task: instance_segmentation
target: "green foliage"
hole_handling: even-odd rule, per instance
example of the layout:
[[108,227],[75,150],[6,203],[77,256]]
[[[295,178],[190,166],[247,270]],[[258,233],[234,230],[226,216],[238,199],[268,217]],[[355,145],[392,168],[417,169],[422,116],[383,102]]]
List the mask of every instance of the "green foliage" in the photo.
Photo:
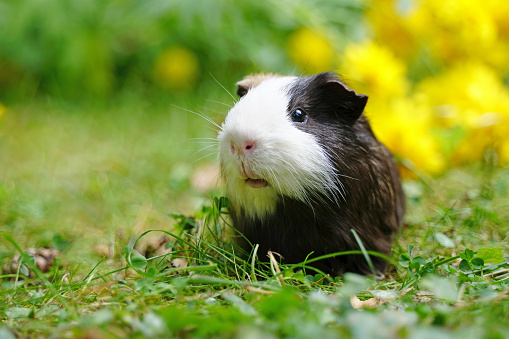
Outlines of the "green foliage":
[[41,1],[35,0],[16,1],[4,0],[0,2],[0,90],[23,97],[43,92],[66,98],[92,97],[106,99],[123,87],[149,93],[158,88],[152,77],[157,58],[166,50],[175,46],[184,48],[196,56],[199,64],[199,77],[194,84],[201,84],[207,88],[213,81],[210,72],[223,83],[232,84],[248,72],[256,70],[286,72],[293,72],[294,68],[284,50],[287,36],[299,27],[309,25],[323,28],[334,38],[340,48],[344,43],[346,36],[351,36],[359,28],[361,8],[357,1],[347,0],[338,1],[304,0],[285,2],[271,0],[265,1],[197,0],[193,1],[137,0],[120,1],[80,0],[65,2],[54,0]]
[[[192,156],[167,146],[182,137],[183,126],[169,124],[164,113],[147,116],[143,107],[130,105],[115,111],[71,115],[42,106],[20,109],[5,116],[1,132],[0,153],[10,166],[0,167],[0,258],[3,272],[0,278],[0,337],[48,337],[56,333],[63,338],[101,337],[275,337],[374,338],[467,337],[504,338],[509,328],[501,319],[509,318],[509,272],[507,239],[509,183],[508,168],[491,168],[489,174],[484,166],[456,169],[437,179],[405,181],[408,198],[407,225],[398,236],[386,275],[382,280],[348,273],[341,277],[327,277],[309,267],[311,261],[281,266],[276,255],[271,265],[259,261],[266,253],[240,253],[230,242],[230,236],[237,234],[228,224],[228,200],[215,193],[211,199],[200,198],[204,193],[193,193],[189,181],[193,168],[186,166]],[[62,252],[49,271],[42,272],[27,249],[40,247],[57,249]],[[479,211],[471,207],[482,206],[487,213],[477,219]],[[377,254],[366,251],[356,251],[369,257]],[[466,220],[479,220],[472,224],[466,227]],[[150,136],[136,133],[150,130]]]
[[[329,283],[321,274],[303,276],[302,271],[291,270],[300,265],[280,266],[276,272],[258,263],[254,269],[257,280],[250,280],[249,266],[250,262],[206,239],[216,239],[202,234],[203,238],[198,238],[198,229],[202,226],[196,219],[179,215],[171,215],[177,222],[178,235],[162,230],[150,230],[141,234],[125,251],[127,265],[99,275],[95,273],[101,263],[80,278],[73,274],[69,280],[60,279],[70,274],[62,268],[53,273],[53,279],[37,270],[32,261],[27,264],[37,274],[33,279],[17,274],[15,286],[4,280],[4,296],[6,303],[2,312],[5,317],[26,328],[28,334],[43,330],[52,322],[58,322],[67,337],[79,337],[92,332],[107,336],[110,331],[137,336],[160,336],[225,337],[250,335],[268,337],[308,337],[316,335],[333,338],[339,336],[351,338],[380,337],[397,337],[406,338],[431,334],[446,337],[460,337],[467,333],[478,333],[482,336],[499,335],[507,329],[496,320],[509,315],[507,300],[503,297],[509,287],[509,278],[491,280],[484,277],[508,270],[501,248],[484,248],[477,251],[487,260],[498,264],[487,265],[474,251],[467,248],[457,256],[444,258],[415,256],[415,246],[409,245],[406,253],[399,255],[400,274],[379,281],[353,274],[345,274],[343,278]],[[175,238],[168,253],[148,258],[134,250],[138,242],[153,232],[165,233]],[[215,199],[211,206],[206,206],[200,214],[201,219],[213,224],[223,224],[225,199]],[[94,301],[110,299],[115,307],[105,306],[71,323],[84,308],[95,308]],[[483,318],[490,326],[485,326],[475,322],[464,324],[465,314],[474,314],[479,307],[484,307]],[[167,264],[176,256],[185,257],[191,265],[175,268]],[[22,251],[19,245],[9,234],[3,233],[3,238],[12,244],[17,251]],[[459,270],[446,264],[459,261]],[[366,308],[366,312],[359,312],[358,307]],[[128,270],[136,272],[134,276],[127,274]],[[37,289],[30,288],[35,282]],[[421,301],[422,296],[430,300]],[[3,332],[10,333],[7,327]]]
[[498,264],[504,262],[504,257],[503,253],[502,248],[480,248],[477,253],[477,257],[487,263],[490,262],[488,263]]

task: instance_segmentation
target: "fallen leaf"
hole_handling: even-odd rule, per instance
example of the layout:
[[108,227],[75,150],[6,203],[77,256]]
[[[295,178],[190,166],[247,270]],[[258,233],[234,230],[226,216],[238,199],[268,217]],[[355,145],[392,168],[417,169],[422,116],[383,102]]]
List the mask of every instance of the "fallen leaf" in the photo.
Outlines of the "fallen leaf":
[[379,298],[371,298],[364,301],[362,301],[355,295],[350,298],[350,302],[353,308],[356,309],[369,308],[373,308],[383,303]]

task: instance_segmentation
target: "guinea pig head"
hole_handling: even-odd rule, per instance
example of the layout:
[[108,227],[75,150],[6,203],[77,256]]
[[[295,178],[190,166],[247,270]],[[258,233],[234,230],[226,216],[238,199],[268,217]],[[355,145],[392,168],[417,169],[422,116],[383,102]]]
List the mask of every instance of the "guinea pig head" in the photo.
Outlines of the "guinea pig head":
[[236,210],[241,210],[244,215],[259,219],[273,212],[279,199],[285,197],[302,201],[308,203],[325,197],[329,199],[341,199],[344,195],[340,177],[333,158],[337,153],[329,143],[344,142],[337,134],[346,134],[362,113],[367,100],[366,96],[358,95],[353,91],[346,88],[336,75],[329,73],[323,73],[311,77],[251,76],[237,83],[240,99],[229,112],[218,135],[221,173],[228,197]]

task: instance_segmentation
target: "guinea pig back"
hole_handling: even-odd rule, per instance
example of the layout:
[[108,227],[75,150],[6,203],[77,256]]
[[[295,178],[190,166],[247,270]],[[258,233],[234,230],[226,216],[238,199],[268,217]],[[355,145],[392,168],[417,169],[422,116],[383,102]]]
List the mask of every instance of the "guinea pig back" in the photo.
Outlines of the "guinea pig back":
[[[396,165],[391,154],[375,137],[363,113],[368,98],[347,88],[334,73],[322,73],[310,77],[254,76],[248,77],[238,83],[238,94],[242,97],[229,112],[218,136],[221,174],[230,203],[230,212],[233,224],[251,244],[259,244],[258,256],[263,260],[268,250],[281,254],[283,263],[298,263],[310,258],[341,251],[360,250],[351,229],[355,230],[367,250],[388,254],[404,214],[404,197]],[[347,255],[321,260],[310,265],[330,274],[337,275],[348,271],[364,274],[371,272],[363,255]],[[383,273],[387,262],[379,257],[370,256],[378,274]],[[249,244],[239,236],[239,244],[249,252]]]

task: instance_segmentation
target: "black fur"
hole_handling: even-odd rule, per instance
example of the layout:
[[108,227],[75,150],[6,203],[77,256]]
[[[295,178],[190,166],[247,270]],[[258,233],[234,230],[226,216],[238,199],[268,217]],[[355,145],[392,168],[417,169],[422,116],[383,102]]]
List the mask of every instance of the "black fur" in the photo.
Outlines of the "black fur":
[[[360,249],[350,229],[354,229],[360,237],[366,249],[388,254],[392,245],[393,236],[402,221],[404,210],[404,197],[396,165],[390,153],[375,137],[366,119],[362,113],[368,98],[346,88],[335,74],[323,73],[314,76],[298,78],[288,90],[291,98],[288,109],[288,115],[298,108],[304,111],[308,117],[306,123],[295,123],[297,128],[314,135],[322,146],[329,154],[344,187],[344,196],[332,201],[326,197],[315,199],[311,206],[305,203],[285,197],[280,197],[273,215],[254,220],[233,206],[230,210],[234,225],[251,243],[260,245],[258,253],[262,259],[269,249],[280,254],[284,263],[298,263],[304,261],[312,251],[311,257],[342,251]],[[362,255],[350,255],[331,258],[311,265],[334,276],[349,271],[368,275],[371,271]],[[383,273],[387,262],[378,257],[370,256],[378,274]]]

